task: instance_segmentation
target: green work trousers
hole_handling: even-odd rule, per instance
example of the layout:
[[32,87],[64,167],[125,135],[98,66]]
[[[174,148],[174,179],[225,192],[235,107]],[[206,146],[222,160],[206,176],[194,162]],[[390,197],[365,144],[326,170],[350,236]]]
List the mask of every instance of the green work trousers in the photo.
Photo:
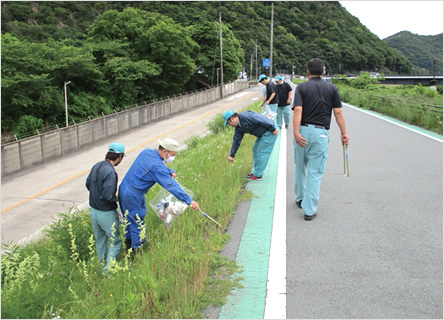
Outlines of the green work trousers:
[[104,271],[108,271],[111,261],[117,259],[122,246],[122,240],[120,239],[119,222],[117,210],[103,211],[91,208],[91,216],[94,234],[96,241],[96,246],[98,258],[101,263],[105,263]]

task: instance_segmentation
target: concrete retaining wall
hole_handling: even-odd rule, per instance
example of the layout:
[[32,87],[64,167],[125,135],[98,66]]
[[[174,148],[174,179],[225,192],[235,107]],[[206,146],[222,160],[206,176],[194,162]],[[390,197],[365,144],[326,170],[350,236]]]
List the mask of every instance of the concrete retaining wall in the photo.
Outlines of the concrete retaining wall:
[[[1,175],[4,176],[25,169],[52,159],[66,155],[104,139],[114,136],[132,129],[169,116],[179,112],[186,111],[201,105],[210,103],[220,99],[220,87],[210,89],[140,106],[136,108],[105,116],[101,118],[84,122],[65,128],[45,133],[10,143],[1,146]],[[255,82],[240,81],[224,84],[224,97],[256,85]]]

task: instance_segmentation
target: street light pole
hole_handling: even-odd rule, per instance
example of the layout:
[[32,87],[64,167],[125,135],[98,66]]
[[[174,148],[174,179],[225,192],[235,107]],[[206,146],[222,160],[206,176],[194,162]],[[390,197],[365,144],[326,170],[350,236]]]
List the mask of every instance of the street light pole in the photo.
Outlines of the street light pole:
[[270,45],[270,71],[269,75],[271,79],[272,78],[272,74],[273,52],[273,36],[274,12],[274,3],[272,3],[271,20],[271,28]]
[[221,77],[220,82],[221,84],[220,93],[222,99],[224,96],[224,87],[223,68],[223,45],[222,30],[222,26],[221,11],[219,14],[220,38],[220,74],[221,72],[220,79]]
[[66,127],[68,127],[68,114],[67,97],[66,86],[70,83],[72,82],[70,81],[66,82],[64,82],[64,89],[65,103],[65,107],[66,123]]

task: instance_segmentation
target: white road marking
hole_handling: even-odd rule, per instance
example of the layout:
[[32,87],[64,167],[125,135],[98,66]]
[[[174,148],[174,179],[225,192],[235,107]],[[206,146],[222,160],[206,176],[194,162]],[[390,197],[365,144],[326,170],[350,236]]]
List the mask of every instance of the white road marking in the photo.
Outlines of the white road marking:
[[264,319],[286,319],[286,215],[287,211],[286,204],[286,192],[287,142],[286,131],[285,129],[281,131],[280,147],[275,200],[272,231],[269,262],[267,288]]

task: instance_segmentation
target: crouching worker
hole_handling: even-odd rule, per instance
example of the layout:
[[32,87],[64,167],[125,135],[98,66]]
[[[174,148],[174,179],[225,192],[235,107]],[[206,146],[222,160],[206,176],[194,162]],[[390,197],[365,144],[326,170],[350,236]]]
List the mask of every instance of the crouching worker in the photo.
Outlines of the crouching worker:
[[253,180],[262,180],[264,172],[266,168],[279,132],[274,121],[263,115],[252,111],[246,111],[238,114],[231,110],[227,110],[223,115],[225,121],[224,126],[228,124],[235,128],[230,156],[228,156],[228,161],[233,162],[236,153],[246,132],[257,137],[256,141],[253,147],[253,157],[254,163],[253,172],[248,175],[246,179]]
[[176,172],[164,165],[174,160],[179,147],[178,142],[169,138],[162,140],[158,140],[159,144],[158,149],[144,149],[135,160],[126,174],[119,188],[119,201],[122,214],[128,210],[126,232],[126,242],[127,248],[139,249],[147,240],[143,237],[146,227],[144,221],[147,211],[145,195],[151,187],[158,183],[178,199],[184,202],[192,207],[192,209],[200,211],[200,207],[180,186],[173,178],[176,176]]
[[[86,180],[86,188],[90,191],[89,199],[89,203],[91,207],[91,216],[98,258],[100,262],[105,264],[104,271],[108,271],[111,263],[117,259],[121,249],[122,243],[119,232],[119,216],[117,212],[117,200],[116,196],[118,181],[118,176],[114,167],[120,164],[123,159],[125,150],[124,145],[119,143],[112,143],[109,147],[108,151],[104,160],[97,163],[92,167],[91,171]],[[108,246],[108,239],[109,241],[109,249]]]

